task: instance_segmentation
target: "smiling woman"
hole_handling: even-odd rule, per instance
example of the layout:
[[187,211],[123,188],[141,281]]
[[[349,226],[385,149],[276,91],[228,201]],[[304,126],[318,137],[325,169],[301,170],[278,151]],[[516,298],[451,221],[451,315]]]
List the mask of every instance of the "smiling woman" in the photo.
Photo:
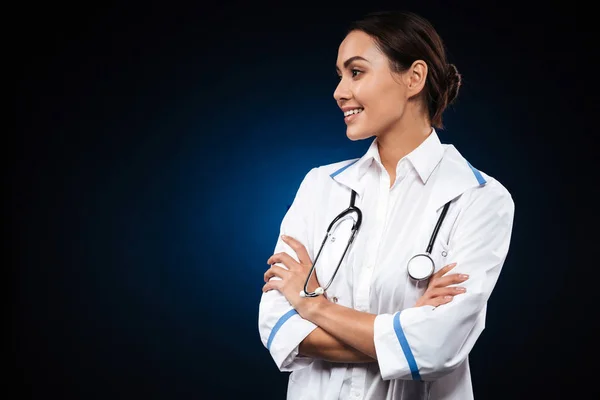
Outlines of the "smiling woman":
[[[380,13],[354,23],[339,49],[336,70],[341,81],[333,95],[344,113],[345,121],[348,125],[348,136],[352,141],[368,138],[375,132],[386,131],[401,121],[412,122],[421,115],[427,115],[425,131],[430,133],[430,125],[442,129],[442,112],[457,96],[461,78],[455,66],[447,63],[443,43],[431,25],[421,18],[396,19],[394,15],[389,13]],[[413,115],[404,115],[407,111]]]
[[[456,97],[462,80],[455,66],[447,63],[442,40],[428,21],[410,12],[384,12],[371,14],[353,24],[338,49],[336,68],[340,80],[333,97],[343,112],[349,140],[374,139],[363,157],[314,168],[307,173],[281,225],[281,239],[277,242],[274,255],[269,258],[259,310],[259,330],[262,341],[281,371],[291,371],[287,399],[473,399],[468,357],[484,327],[487,303],[507,256],[512,231],[514,204],[510,194],[498,180],[474,168],[452,145],[441,143],[435,129],[443,129],[442,113]],[[418,257],[423,275],[412,273],[408,267]]]

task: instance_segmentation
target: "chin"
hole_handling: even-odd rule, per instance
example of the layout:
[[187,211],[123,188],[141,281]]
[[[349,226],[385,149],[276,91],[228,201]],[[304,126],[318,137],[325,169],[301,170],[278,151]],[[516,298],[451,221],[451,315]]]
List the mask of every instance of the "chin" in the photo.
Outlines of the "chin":
[[373,136],[373,134],[363,131],[360,130],[355,127],[347,127],[346,136],[352,141],[357,141],[367,139]]

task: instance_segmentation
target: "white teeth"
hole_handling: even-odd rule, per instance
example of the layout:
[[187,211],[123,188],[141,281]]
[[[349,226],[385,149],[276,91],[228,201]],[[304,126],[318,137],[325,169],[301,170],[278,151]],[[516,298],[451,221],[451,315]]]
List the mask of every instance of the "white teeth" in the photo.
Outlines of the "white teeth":
[[363,109],[361,108],[357,108],[359,109],[355,109],[344,112],[344,116],[348,116],[354,114],[356,114],[362,112]]

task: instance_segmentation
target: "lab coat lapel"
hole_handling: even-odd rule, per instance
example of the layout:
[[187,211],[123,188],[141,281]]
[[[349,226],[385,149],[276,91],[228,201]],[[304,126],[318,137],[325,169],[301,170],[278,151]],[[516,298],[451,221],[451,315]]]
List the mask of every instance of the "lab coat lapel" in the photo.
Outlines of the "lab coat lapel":
[[454,146],[450,145],[445,145],[446,148],[442,159],[435,173],[435,179],[429,180],[433,185],[430,207],[437,212],[440,209],[449,201],[454,199],[461,195],[466,191],[477,186],[485,185],[486,180],[480,172],[473,168]]
[[331,174],[330,177],[337,182],[342,185],[348,188],[357,192],[358,197],[362,197],[363,186],[360,181],[358,175],[358,171],[357,164],[361,159],[350,160],[345,166],[343,166]]

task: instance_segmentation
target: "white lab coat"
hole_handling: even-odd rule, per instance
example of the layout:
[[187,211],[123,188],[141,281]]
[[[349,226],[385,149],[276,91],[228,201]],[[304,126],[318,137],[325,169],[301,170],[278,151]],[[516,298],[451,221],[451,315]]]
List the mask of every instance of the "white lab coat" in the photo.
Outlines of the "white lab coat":
[[[332,363],[298,355],[298,345],[317,326],[300,317],[283,296],[276,290],[263,294],[259,306],[259,334],[279,370],[290,371],[287,400],[382,399],[468,400],[473,398],[468,355],[485,326],[486,303],[496,283],[509,248],[515,206],[508,191],[495,179],[471,166],[452,145],[441,144],[435,130],[423,143],[400,162],[396,175],[412,177],[393,199],[388,201],[389,179],[381,167],[375,139],[365,155],[357,160],[349,160],[312,169],[303,180],[292,205],[283,220],[280,233],[296,238],[306,246],[313,261],[330,221],[349,205],[351,188],[357,192],[356,204],[363,212],[363,225],[328,292],[328,298],[342,305],[377,315],[374,326],[377,363],[363,364]],[[452,201],[431,253],[437,270],[452,262],[458,263],[451,273],[467,273],[470,279],[460,285],[468,289],[448,304],[435,308],[431,306],[413,307],[426,288],[426,284],[417,284],[408,277],[406,267],[409,258],[425,250],[444,203]],[[316,269],[319,282],[323,285],[332,274],[339,250],[347,242],[339,239],[322,254]],[[285,251],[297,259],[296,253],[279,239],[274,252]]]

